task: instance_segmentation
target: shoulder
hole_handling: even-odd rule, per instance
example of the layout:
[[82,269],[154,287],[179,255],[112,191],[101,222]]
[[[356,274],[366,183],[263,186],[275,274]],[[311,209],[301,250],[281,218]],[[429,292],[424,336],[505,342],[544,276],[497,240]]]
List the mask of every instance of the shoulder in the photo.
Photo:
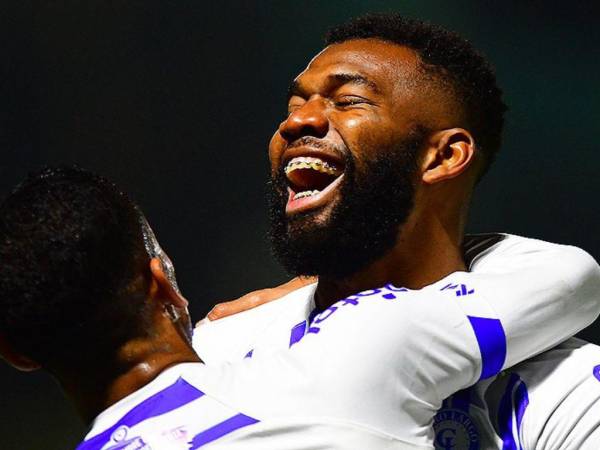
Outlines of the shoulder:
[[492,233],[488,234],[476,234],[466,236],[463,246],[466,259],[470,269],[474,271],[499,272],[518,269],[522,267],[548,270],[547,275],[555,273],[562,278],[572,287],[576,287],[585,282],[592,283],[595,287],[600,288],[600,267],[594,258],[584,250],[575,246],[559,244],[515,235],[500,233]]
[[544,390],[544,398],[553,397],[563,395],[558,392],[569,392],[573,386],[588,380],[597,382],[600,391],[600,374],[595,374],[594,370],[600,363],[600,346],[588,342],[577,338],[571,338],[559,345],[537,356],[515,366],[511,371],[517,373],[530,388],[531,392]]
[[578,263],[578,265],[597,267],[597,263],[591,255],[582,249],[575,246],[554,243],[538,239],[503,233],[490,233],[486,234],[471,234],[466,236],[463,245],[465,256],[469,265],[479,267],[499,259],[519,257],[524,258],[534,258],[543,255],[564,257],[567,263]]
[[239,360],[244,357],[258,337],[277,322],[284,321],[286,325],[291,321],[305,319],[310,309],[316,284],[311,284],[288,294],[279,299],[240,313],[214,321],[204,320],[194,329],[193,347],[202,359],[208,363]]
[[516,366],[510,373],[519,378],[528,399],[522,414],[522,437],[527,449],[536,449],[571,448],[575,449],[592,448],[600,448],[600,437],[596,431],[600,426],[600,346],[575,338],[571,338],[558,346]]

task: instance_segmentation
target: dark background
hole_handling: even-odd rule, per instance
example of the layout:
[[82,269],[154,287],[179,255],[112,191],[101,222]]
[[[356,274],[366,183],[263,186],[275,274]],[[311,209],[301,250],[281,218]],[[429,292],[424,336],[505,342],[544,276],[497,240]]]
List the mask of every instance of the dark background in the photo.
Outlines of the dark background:
[[[75,163],[108,176],[133,195],[146,212],[163,245],[177,265],[180,284],[192,303],[192,312],[199,320],[216,301],[233,298],[251,289],[278,283],[286,278],[270,256],[266,239],[264,188],[267,172],[267,141],[284,114],[286,85],[322,46],[322,34],[331,25],[366,11],[395,10],[444,25],[471,39],[494,62],[510,108],[502,153],[475,198],[469,229],[473,231],[504,231],[582,246],[598,259],[600,251],[598,196],[600,100],[598,74],[600,67],[598,10],[582,2],[564,2],[402,1],[217,2],[148,1],[1,2],[0,6],[0,150],[0,190],[4,193],[28,172],[45,164]],[[65,449],[74,447],[84,428],[52,379],[43,373],[21,374],[0,363],[0,449]],[[585,337],[600,343],[600,325],[583,332]]]

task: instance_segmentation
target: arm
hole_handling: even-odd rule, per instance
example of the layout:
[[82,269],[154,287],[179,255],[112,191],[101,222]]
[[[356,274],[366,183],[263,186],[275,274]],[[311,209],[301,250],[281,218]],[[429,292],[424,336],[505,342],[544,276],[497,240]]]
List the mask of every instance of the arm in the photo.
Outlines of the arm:
[[514,447],[526,450],[594,450],[600,448],[600,347],[575,338],[572,338],[551,350],[514,367],[504,379],[504,383],[491,389],[490,397],[498,399],[494,409],[497,413],[495,421],[498,425],[499,433],[505,443],[513,443]]
[[[600,268],[595,260],[584,251],[576,247],[554,244],[542,241],[513,236],[509,236],[475,260],[469,273],[457,273],[456,283],[463,283],[479,290],[497,318],[501,321],[507,339],[506,360],[502,368],[510,367],[558,344],[590,325],[600,315]],[[470,305],[466,304],[468,314],[473,312]]]
[[[470,297],[464,295],[465,314],[477,317],[483,313],[485,317],[493,317],[499,320],[506,339],[502,368],[506,368],[556,345],[590,325],[600,315],[600,267],[590,255],[578,248],[510,235],[494,235],[503,239],[483,251],[477,245],[482,241],[472,238],[466,253],[479,252],[471,264],[470,272],[454,273],[451,281],[457,286],[451,290],[459,289],[463,285],[482,293],[488,307],[482,313],[480,305],[467,301]],[[274,300],[290,292],[316,280],[312,278],[297,278],[276,288],[256,291],[236,300],[218,305],[208,316],[212,321]],[[500,358],[499,349],[493,349],[488,358]],[[481,351],[488,351],[486,346]]]
[[362,293],[337,303],[316,317],[306,335],[289,349],[276,352],[260,352],[251,358],[224,365],[207,367],[212,378],[203,380],[204,390],[246,414],[263,419],[273,418],[308,417],[317,421],[333,419],[368,427],[414,445],[429,445],[432,438],[430,422],[445,394],[475,381],[479,374],[479,352],[469,322],[455,300],[439,291],[440,285],[417,291],[389,287]]
[[[431,438],[431,420],[444,398],[484,378],[495,375],[503,368],[539,352],[593,320],[597,314],[596,294],[600,277],[600,269],[590,256],[578,249],[518,239],[491,250],[496,253],[493,260],[482,258],[476,262],[473,273],[457,272],[434,284],[418,291],[379,289],[356,295],[338,303],[315,318],[303,339],[288,351],[265,353],[238,363],[248,370],[218,373],[222,395],[229,395],[251,414],[269,417],[289,414],[286,403],[295,405],[294,413],[342,417],[370,425],[414,444],[427,445]],[[294,394],[287,403],[277,401],[290,393]],[[565,324],[559,329],[555,317],[561,317]],[[555,320],[548,325],[544,320]]]

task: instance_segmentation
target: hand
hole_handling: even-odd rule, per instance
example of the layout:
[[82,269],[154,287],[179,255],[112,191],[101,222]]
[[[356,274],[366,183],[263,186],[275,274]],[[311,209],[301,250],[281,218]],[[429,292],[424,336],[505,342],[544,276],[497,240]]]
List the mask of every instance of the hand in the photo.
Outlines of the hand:
[[273,288],[269,288],[253,291],[235,300],[219,303],[209,312],[207,316],[210,321],[216,320],[253,308],[280,298],[293,291],[318,281],[316,277],[297,277],[283,284]]

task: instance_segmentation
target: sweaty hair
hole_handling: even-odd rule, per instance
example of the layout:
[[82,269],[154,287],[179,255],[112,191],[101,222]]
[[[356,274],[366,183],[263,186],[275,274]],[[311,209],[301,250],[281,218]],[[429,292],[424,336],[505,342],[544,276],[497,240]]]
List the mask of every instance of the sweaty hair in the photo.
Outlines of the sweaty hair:
[[0,332],[17,350],[45,366],[62,365],[72,359],[83,364],[106,357],[128,339],[144,334],[145,293],[149,276],[145,270],[149,258],[144,246],[141,224],[141,213],[125,194],[104,178],[78,168],[65,167],[46,169],[31,175],[12,192],[0,206]]
[[407,47],[416,52],[420,59],[425,73],[431,75],[449,89],[458,105],[462,106],[462,112],[466,121],[464,127],[472,133],[479,149],[484,157],[482,174],[488,169],[501,145],[501,137],[506,107],[502,99],[502,93],[496,82],[494,70],[488,61],[466,40],[457,34],[432,24],[404,17],[396,13],[380,13],[360,16],[346,23],[330,29],[326,36],[326,44],[330,45],[356,39],[378,39]]

